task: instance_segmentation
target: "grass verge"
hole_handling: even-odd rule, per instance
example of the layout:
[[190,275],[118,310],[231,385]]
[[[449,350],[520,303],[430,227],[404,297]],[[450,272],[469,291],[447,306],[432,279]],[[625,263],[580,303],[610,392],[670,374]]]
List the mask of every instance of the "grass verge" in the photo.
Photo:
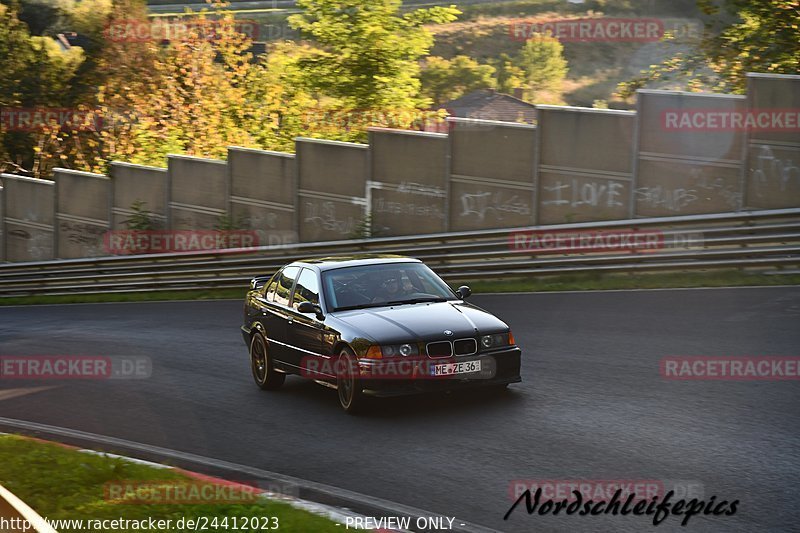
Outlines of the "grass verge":
[[[475,293],[488,292],[534,292],[549,291],[635,289],[756,286],[800,285],[800,274],[766,275],[762,273],[751,273],[734,270],[721,270],[705,272],[631,274],[598,274],[554,275],[496,280],[468,280],[450,284],[455,287],[465,284],[470,286]],[[240,289],[213,289],[202,291],[161,291],[149,293],[113,293],[90,295],[60,295],[56,296],[42,295],[11,297],[0,297],[0,305],[25,305],[48,304],[190,300],[243,299],[246,291],[244,287]]]
[[592,273],[560,276],[549,276],[496,280],[478,280],[469,284],[475,293],[488,292],[528,292],[551,291],[639,289],[711,287],[767,286],[784,285],[800,285],[800,274],[768,275],[761,273],[749,273],[736,270],[718,270],[720,271],[634,274],[629,273],[599,274]]
[[[246,503],[204,503],[179,503],[155,504],[121,503],[106,497],[106,484],[133,486],[138,482],[173,487],[189,482],[199,483],[176,471],[157,468],[107,456],[90,454],[56,445],[11,435],[0,435],[0,479],[3,485],[48,520],[83,520],[85,525],[87,520],[114,520],[120,518],[128,520],[171,520],[175,526],[158,530],[177,530],[177,521],[207,517],[210,525],[215,516],[219,525],[226,516],[230,525],[237,519],[238,525],[257,516],[258,527],[249,529],[236,527],[237,532],[261,530],[263,517],[277,517],[280,531],[338,531],[343,529],[330,520],[280,502],[268,500],[258,497]],[[146,531],[127,524],[119,524],[127,527],[104,527],[95,531]],[[62,523],[57,529],[61,532],[78,531],[77,527],[70,528]]]
[[0,297],[0,306],[7,305],[25,305],[48,304],[119,302],[157,301],[190,300],[243,299],[248,289],[244,287],[240,289],[212,289],[200,291],[187,290],[183,291],[160,291],[145,293],[111,293],[84,295],[43,295]]

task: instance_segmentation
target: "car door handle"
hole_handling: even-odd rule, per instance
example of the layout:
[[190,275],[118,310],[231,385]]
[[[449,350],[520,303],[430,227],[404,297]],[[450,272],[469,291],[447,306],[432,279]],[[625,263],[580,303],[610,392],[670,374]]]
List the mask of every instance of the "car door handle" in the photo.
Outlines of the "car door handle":
[[293,319],[289,318],[291,319],[288,319],[287,323],[289,324],[293,324]]

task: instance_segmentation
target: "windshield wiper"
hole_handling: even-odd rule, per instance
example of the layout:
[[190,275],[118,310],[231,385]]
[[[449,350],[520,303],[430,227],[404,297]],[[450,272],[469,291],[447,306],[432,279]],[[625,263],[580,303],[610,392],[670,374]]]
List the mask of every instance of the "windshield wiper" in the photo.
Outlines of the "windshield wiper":
[[396,305],[411,304],[433,302],[443,302],[448,300],[443,297],[429,297],[427,298],[418,298],[406,300],[402,300],[392,301],[387,302],[383,305]]
[[368,308],[377,307],[387,306],[388,304],[384,302],[379,303],[368,303],[349,306],[337,307],[333,310],[334,312],[343,311],[362,309]]
[[448,300],[443,297],[429,297],[427,298],[419,298],[406,300],[402,300],[383,302],[368,303],[341,307],[336,307],[333,311],[335,312],[371,308],[397,305],[423,303],[434,302],[443,302]]

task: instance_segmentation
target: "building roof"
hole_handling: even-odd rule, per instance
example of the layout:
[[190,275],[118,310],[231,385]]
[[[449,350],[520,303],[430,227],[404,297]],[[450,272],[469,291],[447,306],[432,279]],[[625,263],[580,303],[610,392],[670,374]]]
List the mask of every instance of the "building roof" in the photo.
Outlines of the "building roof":
[[514,122],[534,123],[536,118],[536,110],[535,105],[510,95],[498,92],[492,89],[482,89],[467,94],[445,103],[441,106],[449,111],[451,116],[466,118]]

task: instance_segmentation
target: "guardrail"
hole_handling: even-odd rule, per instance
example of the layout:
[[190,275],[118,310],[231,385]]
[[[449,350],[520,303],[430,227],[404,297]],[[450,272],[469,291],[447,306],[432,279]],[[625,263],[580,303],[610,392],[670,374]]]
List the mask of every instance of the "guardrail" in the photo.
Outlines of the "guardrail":
[[[800,208],[720,214],[653,218],[594,223],[580,223],[401,237],[392,237],[271,246],[240,250],[125,256],[0,264],[0,294],[7,296],[42,294],[91,294],[111,292],[134,292],[194,290],[213,288],[245,288],[250,277],[271,273],[288,262],[302,258],[370,253],[409,255],[423,260],[448,281],[589,272],[673,270],[734,268],[795,267],[800,266]],[[518,231],[603,231],[658,230],[666,237],[687,233],[702,233],[702,245],[692,249],[604,253],[571,251],[556,254],[542,250],[511,250],[509,237]]]

